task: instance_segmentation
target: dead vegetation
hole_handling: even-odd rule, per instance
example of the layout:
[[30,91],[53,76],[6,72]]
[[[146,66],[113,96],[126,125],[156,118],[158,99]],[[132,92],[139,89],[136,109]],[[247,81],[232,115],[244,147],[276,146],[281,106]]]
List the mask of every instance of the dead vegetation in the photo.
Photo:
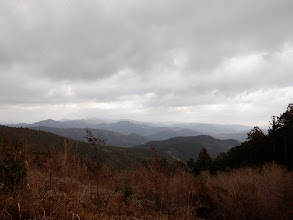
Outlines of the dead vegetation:
[[[99,176],[98,188],[96,180],[92,175],[88,175],[86,167],[78,169],[68,161],[61,168],[50,173],[46,172],[46,167],[39,169],[34,168],[28,171],[27,186],[0,193],[0,219],[7,219],[289,219],[293,214],[293,174],[289,173],[282,167],[275,164],[268,164],[259,169],[243,168],[227,173],[221,173],[212,176],[205,171],[196,177],[184,169],[178,169],[171,172],[159,166],[155,163],[150,163],[148,167],[142,166],[132,170],[113,170],[107,167],[103,167],[95,174]],[[58,156],[61,163],[65,158]]]
[[[267,164],[260,168],[241,168],[228,172],[212,175],[207,171],[202,172],[197,176],[186,168],[183,163],[178,163],[169,164],[167,160],[157,156],[155,151],[151,160],[131,169],[120,169],[107,166],[102,164],[94,157],[88,160],[81,160],[77,153],[78,145],[74,146],[77,150],[71,151],[72,144],[64,142],[64,152],[56,151],[52,147],[43,158],[36,161],[33,155],[29,154],[25,145],[15,147],[12,143],[1,141],[2,153],[1,165],[1,177],[7,178],[6,182],[1,181],[0,196],[0,219],[110,219],[237,219],[290,219],[293,215],[293,172],[287,172],[286,168],[276,164]],[[25,181],[20,179],[15,180],[14,175],[19,178],[18,167],[23,170],[25,165]],[[7,177],[13,177],[9,183]],[[10,183],[14,187],[5,187]]]

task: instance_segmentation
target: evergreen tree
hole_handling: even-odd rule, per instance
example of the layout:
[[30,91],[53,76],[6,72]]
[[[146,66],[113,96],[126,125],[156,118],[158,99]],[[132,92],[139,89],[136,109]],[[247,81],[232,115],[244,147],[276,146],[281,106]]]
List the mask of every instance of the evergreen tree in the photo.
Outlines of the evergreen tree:
[[194,169],[196,164],[193,158],[191,158],[187,161],[187,165],[190,170],[193,170]]
[[200,174],[201,171],[206,170],[210,170],[212,163],[212,159],[205,148],[203,148],[200,152],[198,158],[196,162],[194,171],[196,175]]
[[291,103],[290,103],[287,108],[285,112],[278,117],[273,117],[273,120],[272,127],[269,131],[269,135],[271,142],[271,146],[273,154],[274,160],[279,163],[283,164],[289,168],[289,169],[293,169],[293,104]]
[[246,134],[248,135],[247,140],[250,141],[257,142],[263,140],[263,139],[265,136],[265,135],[261,129],[257,126],[256,126],[248,133]]
[[212,163],[212,159],[205,148],[203,148],[200,152],[198,158],[197,163],[196,161],[196,166],[202,170],[209,170]]

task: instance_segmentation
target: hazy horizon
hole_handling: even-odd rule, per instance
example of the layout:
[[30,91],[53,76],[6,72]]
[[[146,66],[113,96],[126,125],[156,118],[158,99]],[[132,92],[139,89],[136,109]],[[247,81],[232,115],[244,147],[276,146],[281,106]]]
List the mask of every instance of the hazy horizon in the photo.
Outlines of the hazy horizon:
[[97,123],[95,124],[106,123],[114,123],[122,121],[127,121],[135,123],[141,123],[157,125],[162,126],[170,126],[182,124],[207,124],[214,125],[233,126],[247,126],[253,128],[254,126],[258,126],[262,128],[262,129],[266,129],[270,126],[269,121],[267,124],[261,125],[240,124],[231,124],[211,123],[198,122],[192,121],[188,122],[180,121],[144,121],[129,119],[117,119],[103,118],[99,118],[95,117],[97,118],[85,118],[65,119],[66,118],[60,119],[55,119],[51,118],[39,120],[37,121],[10,121],[0,120],[0,124],[4,125],[23,124],[21,123],[28,124],[32,124],[38,122],[50,120],[63,122],[66,121],[85,120],[104,120],[104,122]]

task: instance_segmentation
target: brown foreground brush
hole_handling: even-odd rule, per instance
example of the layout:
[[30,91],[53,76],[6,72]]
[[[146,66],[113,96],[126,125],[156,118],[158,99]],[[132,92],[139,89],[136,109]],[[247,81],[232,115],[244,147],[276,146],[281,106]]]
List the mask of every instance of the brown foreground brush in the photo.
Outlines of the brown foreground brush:
[[72,172],[62,170],[50,177],[47,173],[36,169],[29,171],[27,187],[0,193],[0,219],[188,219],[290,219],[293,215],[293,174],[286,171],[283,167],[273,164],[268,164],[259,169],[247,168],[238,169],[228,173],[222,173],[212,176],[204,172],[196,177],[184,170],[169,171],[152,166],[146,167],[142,166],[134,170],[127,171],[115,171],[103,167],[99,172],[99,191],[97,192],[95,179],[86,178],[84,173],[82,180]]

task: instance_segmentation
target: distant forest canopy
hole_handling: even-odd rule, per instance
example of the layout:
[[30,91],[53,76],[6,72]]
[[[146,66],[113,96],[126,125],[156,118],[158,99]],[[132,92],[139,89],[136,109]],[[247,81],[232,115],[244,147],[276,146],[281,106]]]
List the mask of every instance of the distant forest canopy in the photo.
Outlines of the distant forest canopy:
[[240,146],[233,147],[225,153],[221,153],[218,157],[213,160],[212,170],[215,171],[221,170],[224,171],[228,169],[238,168],[242,166],[260,166],[268,162],[275,162],[286,166],[289,170],[293,170],[293,105],[291,102],[287,108],[285,112],[279,116],[273,116],[270,128],[267,135],[258,127],[254,127],[248,134],[247,141],[243,142]]

